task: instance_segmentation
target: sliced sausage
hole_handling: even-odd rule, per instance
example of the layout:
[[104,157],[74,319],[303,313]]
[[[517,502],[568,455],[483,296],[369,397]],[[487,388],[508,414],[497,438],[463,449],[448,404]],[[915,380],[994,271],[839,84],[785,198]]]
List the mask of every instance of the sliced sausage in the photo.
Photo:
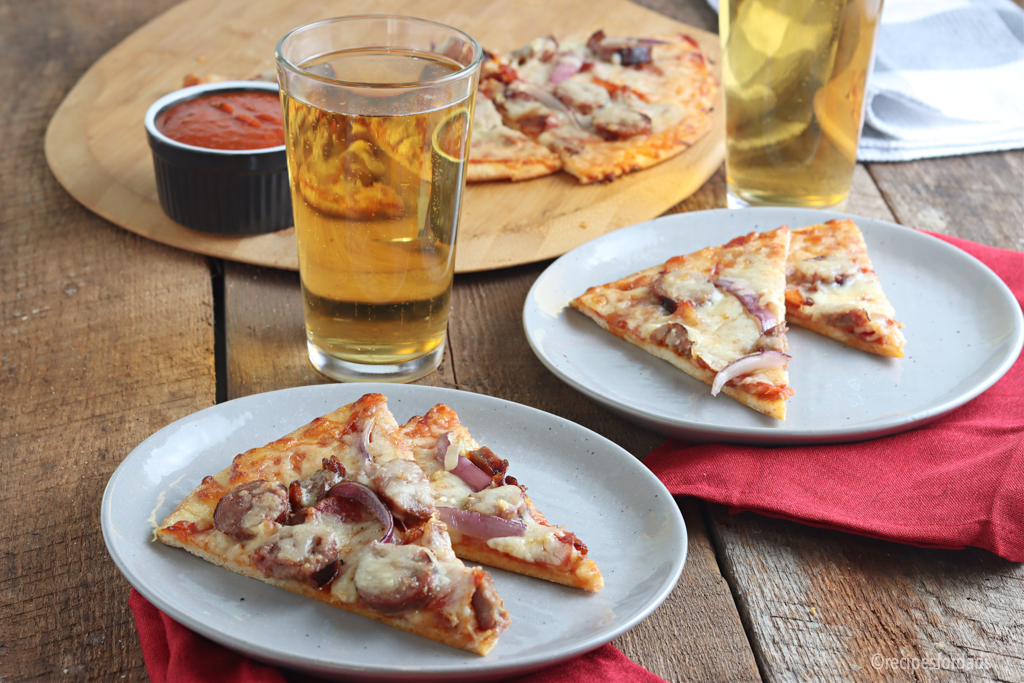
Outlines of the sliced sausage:
[[380,465],[374,475],[374,481],[381,497],[397,516],[404,520],[427,520],[435,510],[435,503],[432,489],[428,480],[419,465],[412,461],[395,458]]
[[484,630],[490,630],[496,627],[507,625],[511,621],[500,597],[497,593],[489,576],[485,575],[474,591],[471,602],[479,627]]
[[213,515],[215,528],[237,540],[244,541],[253,538],[255,534],[254,530],[264,521],[282,522],[291,510],[287,489],[280,483],[259,479],[236,486],[219,500]]
[[375,542],[361,558],[354,574],[354,582],[358,595],[372,609],[383,614],[396,614],[425,606],[433,599],[442,595],[450,582],[438,568],[436,559],[431,551],[421,546],[385,544]]
[[622,140],[639,135],[649,135],[652,131],[652,121],[647,115],[624,106],[609,105],[594,111],[592,119],[593,126],[599,135],[608,141]]
[[309,581],[319,586],[324,580],[323,571],[338,559],[338,547],[334,535],[322,525],[310,524],[295,525],[279,528],[254,554],[255,565],[264,575],[271,578]]

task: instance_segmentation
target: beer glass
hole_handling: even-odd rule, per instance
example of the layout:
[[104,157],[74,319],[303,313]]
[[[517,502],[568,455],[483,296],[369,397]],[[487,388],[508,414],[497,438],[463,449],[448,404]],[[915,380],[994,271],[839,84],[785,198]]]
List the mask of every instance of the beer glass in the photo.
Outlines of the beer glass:
[[431,21],[399,16],[369,15],[330,19],[295,28],[282,38],[276,48],[309,358],[317,371],[341,381],[413,381],[438,367],[443,355],[454,271],[455,247],[482,50],[476,40],[460,30]]
[[823,208],[844,206],[849,194],[864,113],[866,84],[873,62],[875,41],[882,10],[882,0],[720,0],[719,23],[723,52],[723,75],[726,99],[727,139],[726,163],[729,206],[774,205]]

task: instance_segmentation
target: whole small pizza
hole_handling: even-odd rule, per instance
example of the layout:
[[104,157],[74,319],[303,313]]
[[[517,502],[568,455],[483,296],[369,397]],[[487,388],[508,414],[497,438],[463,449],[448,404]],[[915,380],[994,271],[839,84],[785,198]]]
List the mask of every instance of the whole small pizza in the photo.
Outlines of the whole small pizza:
[[634,38],[613,38],[598,30],[586,40],[561,43],[552,36],[538,38],[505,56],[490,55],[482,69],[468,175],[469,182],[499,179],[526,179],[563,169],[584,184],[610,180],[654,165],[683,152],[712,128],[711,112],[718,85],[708,58],[694,39],[684,34]]

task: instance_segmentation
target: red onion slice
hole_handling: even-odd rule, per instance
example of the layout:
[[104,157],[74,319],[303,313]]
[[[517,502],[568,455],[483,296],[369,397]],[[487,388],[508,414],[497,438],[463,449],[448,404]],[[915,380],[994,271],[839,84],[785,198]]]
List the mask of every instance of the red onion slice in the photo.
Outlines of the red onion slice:
[[750,373],[760,369],[784,369],[791,357],[778,351],[766,350],[747,355],[731,362],[719,370],[712,385],[712,396],[716,396],[727,382],[735,377]]
[[392,514],[388,508],[371,489],[364,485],[356,482],[348,481],[336,485],[330,489],[327,495],[349,499],[362,504],[385,527],[385,534],[380,540],[381,544],[391,542],[393,536],[394,522]]
[[369,417],[364,422],[362,426],[359,444],[359,450],[368,461],[372,459],[369,449],[373,429],[375,422],[375,417]]
[[524,81],[516,81],[514,85],[519,91],[524,93],[554,111],[561,112],[567,116],[570,124],[582,130],[584,129],[581,123],[577,118],[575,112],[567,106],[552,94],[538,87]]
[[760,321],[762,333],[769,330],[778,325],[778,320],[772,312],[760,304],[760,298],[747,283],[740,280],[728,278],[719,278],[714,284],[719,287],[734,295],[738,299],[748,312]]
[[[464,456],[459,455],[456,466],[449,471],[464,481],[474,492],[478,492],[491,485],[492,481],[491,476],[484,472]],[[444,466],[447,452],[451,444],[451,432],[446,432],[439,437],[435,450],[435,456]]]
[[524,536],[526,532],[526,526],[523,522],[507,520],[475,512],[446,507],[438,507],[439,518],[449,527],[465,535],[486,540],[492,538],[516,536]]
[[583,55],[571,52],[564,55],[556,64],[549,78],[549,82],[554,85],[563,82],[580,71],[584,63]]

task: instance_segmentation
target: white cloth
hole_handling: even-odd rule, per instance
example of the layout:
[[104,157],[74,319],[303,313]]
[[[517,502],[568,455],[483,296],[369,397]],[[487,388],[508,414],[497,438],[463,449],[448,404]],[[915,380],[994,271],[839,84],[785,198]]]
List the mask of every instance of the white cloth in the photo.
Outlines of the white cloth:
[[[991,151],[1024,148],[1024,11],[1010,0],[885,0],[877,44],[874,68],[868,84],[865,123],[858,151],[859,161],[898,161]],[[717,10],[718,0],[707,0]]]

